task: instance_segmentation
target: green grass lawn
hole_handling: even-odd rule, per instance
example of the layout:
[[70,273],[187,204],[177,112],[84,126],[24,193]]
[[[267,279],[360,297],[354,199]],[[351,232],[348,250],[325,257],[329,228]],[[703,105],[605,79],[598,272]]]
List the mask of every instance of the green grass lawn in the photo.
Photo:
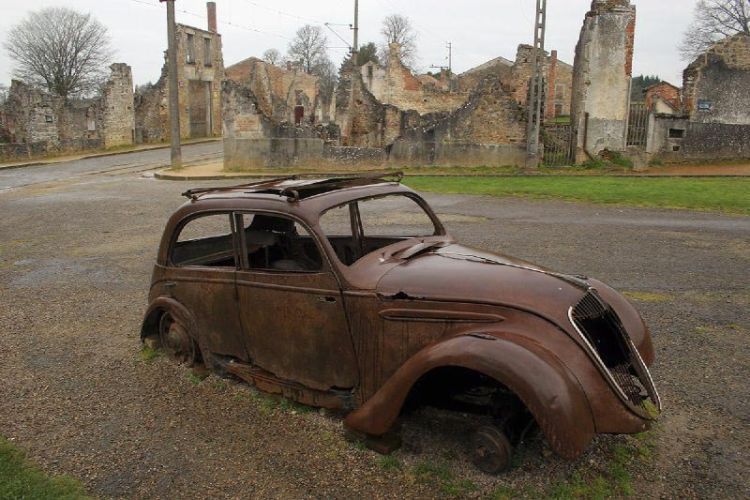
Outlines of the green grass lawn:
[[49,477],[27,461],[21,452],[5,439],[0,436],[0,499],[77,499],[88,498],[82,486],[75,480],[66,476]]
[[735,214],[750,215],[750,178],[678,178],[608,177],[604,176],[588,177],[578,176],[564,177],[560,176],[548,177],[428,177],[407,177],[404,182],[416,190],[444,193],[502,196],[520,196],[536,198],[555,198],[604,204],[614,204],[647,207],[688,209],[704,211],[715,211]]

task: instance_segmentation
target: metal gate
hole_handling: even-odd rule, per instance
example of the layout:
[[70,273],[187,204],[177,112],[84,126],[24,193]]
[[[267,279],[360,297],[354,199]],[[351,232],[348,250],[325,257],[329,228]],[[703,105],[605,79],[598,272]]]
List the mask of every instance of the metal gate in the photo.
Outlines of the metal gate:
[[638,146],[645,147],[647,143],[647,139],[649,118],[649,111],[644,103],[633,103],[630,107],[628,126],[627,146]]
[[568,124],[552,124],[548,125],[544,125],[541,130],[541,139],[544,145],[543,164],[547,166],[570,166],[574,164],[572,141],[572,126]]

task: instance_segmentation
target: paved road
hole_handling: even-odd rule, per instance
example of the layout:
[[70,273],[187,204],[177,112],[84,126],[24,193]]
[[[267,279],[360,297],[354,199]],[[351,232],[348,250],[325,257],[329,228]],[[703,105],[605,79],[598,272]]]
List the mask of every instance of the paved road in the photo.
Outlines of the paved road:
[[[339,417],[274,406],[240,385],[211,378],[196,385],[186,370],[161,357],[149,363],[140,358],[138,334],[155,253],[166,217],[185,200],[178,194],[195,183],[157,181],[138,173],[168,158],[166,150],[3,172],[0,211],[0,434],[11,439],[49,472],[68,473],[83,480],[92,494],[104,497],[367,497],[390,498],[446,496],[446,476],[466,480],[477,489],[465,491],[483,497],[504,486],[532,497],[548,493],[576,472],[589,482],[610,470],[616,446],[638,443],[634,438],[603,436],[574,464],[549,455],[542,440],[530,441],[519,455],[518,466],[502,478],[487,478],[466,465],[466,433],[459,423],[425,412],[404,419],[405,447],[394,455],[402,468],[387,468],[378,456],[345,443]],[[636,498],[747,497],[750,450],[750,318],[750,218],[671,210],[653,210],[507,198],[427,195],[448,228],[462,242],[488,250],[502,251],[556,269],[595,276],[630,294],[653,331],[658,360],[653,372],[665,402],[665,413],[652,437],[652,459],[638,458],[627,464]],[[215,144],[186,147],[187,157],[215,154]],[[449,473],[424,474],[430,468]]]
[[[63,180],[102,173],[134,173],[157,169],[168,165],[170,161],[170,150],[168,148],[102,157],[77,160],[66,162],[11,169],[0,169],[0,191],[23,186],[27,186],[46,182]],[[223,153],[223,144],[219,141],[214,142],[183,146],[183,161],[188,162],[220,158]]]

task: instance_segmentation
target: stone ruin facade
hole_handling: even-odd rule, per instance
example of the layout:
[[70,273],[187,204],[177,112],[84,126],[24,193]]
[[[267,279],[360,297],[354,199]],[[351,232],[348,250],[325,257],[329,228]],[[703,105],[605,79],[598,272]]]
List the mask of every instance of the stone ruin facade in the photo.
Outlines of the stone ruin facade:
[[[415,75],[400,61],[398,45],[391,45],[388,59],[382,67],[372,62],[358,67],[348,60],[341,68],[339,83],[329,109],[320,99],[316,79],[293,68],[277,68],[252,57],[227,69],[224,90],[224,120],[225,168],[235,170],[314,164],[318,166],[408,164],[492,165],[497,166],[524,164],[526,152],[526,102],[528,98],[532,47],[520,45],[515,62],[500,57],[460,75]],[[552,118],[569,114],[571,105],[572,66],[558,60],[555,52],[542,56],[545,79],[545,115]]]
[[[181,24],[176,26],[178,88],[181,138],[192,139],[221,136],[222,128],[221,85],[225,78],[221,36],[217,29],[216,4],[210,1],[207,5],[208,15],[208,30]],[[135,102],[136,142],[151,143],[167,142],[170,138],[168,99],[169,86],[168,71],[165,52],[165,61],[160,79],[155,84],[139,90]]]
[[686,68],[683,74],[683,89],[677,89],[678,96],[676,100],[680,105],[677,110],[653,108],[650,119],[647,151],[653,157],[666,161],[721,159],[750,159],[750,35],[738,34],[716,43]]
[[576,49],[573,76],[573,92],[571,118],[575,140],[574,149],[576,162],[583,162],[598,155],[603,151],[626,151],[627,144],[636,14],[636,8],[627,0],[593,0],[590,11],[586,15]]
[[4,134],[10,141],[6,144],[0,144],[0,160],[4,160],[93,149],[101,149],[133,144],[135,127],[132,70],[127,64],[118,63],[110,66],[111,74],[102,87],[99,97],[87,99],[65,99],[16,80],[12,84],[2,111]]

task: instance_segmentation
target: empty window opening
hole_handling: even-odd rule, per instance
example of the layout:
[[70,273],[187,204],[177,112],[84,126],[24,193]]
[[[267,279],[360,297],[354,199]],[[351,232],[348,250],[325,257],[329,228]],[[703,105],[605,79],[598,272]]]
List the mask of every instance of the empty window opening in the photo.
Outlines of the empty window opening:
[[189,220],[182,228],[171,252],[171,262],[178,267],[191,266],[214,267],[224,267],[235,268],[236,264],[230,214],[225,213],[200,216]]
[[299,126],[300,125],[302,124],[305,114],[305,110],[304,106],[300,105],[296,105],[294,113],[295,113],[295,125]]
[[320,271],[323,267],[321,254],[316,242],[302,225],[289,218],[274,215],[262,214],[246,214],[241,215],[241,224],[237,225],[244,228],[242,239],[244,243],[245,253],[243,266],[250,270],[290,272],[313,272]]
[[204,38],[204,66],[212,66],[212,52],[211,50],[212,46],[210,38]]
[[195,64],[195,48],[194,35],[190,34],[187,34],[186,53],[186,64]]
[[685,136],[685,130],[683,129],[676,129],[670,128],[669,131],[669,138],[674,139],[683,139]]
[[371,198],[355,201],[329,210],[320,218],[320,225],[340,261],[346,265],[352,265],[366,255],[398,242],[413,238],[423,238],[443,234],[420,204],[413,198],[403,195],[388,195],[381,197]]

